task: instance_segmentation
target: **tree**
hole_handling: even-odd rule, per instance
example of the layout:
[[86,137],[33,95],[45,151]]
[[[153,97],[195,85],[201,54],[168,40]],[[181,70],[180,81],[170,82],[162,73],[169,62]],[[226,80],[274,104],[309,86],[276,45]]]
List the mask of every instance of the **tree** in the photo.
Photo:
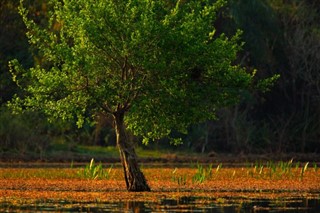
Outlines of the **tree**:
[[313,147],[319,147],[319,119],[320,113],[319,109],[320,83],[320,68],[319,64],[320,56],[319,52],[320,46],[320,29],[319,25],[320,15],[320,8],[318,2],[305,0],[301,1],[296,0],[292,1],[278,1],[272,0],[271,4],[278,16],[282,26],[284,45],[283,51],[285,57],[286,69],[283,68],[282,77],[279,83],[278,93],[281,97],[276,104],[278,110],[281,116],[276,115],[274,120],[284,128],[278,128],[276,132],[279,149],[289,149],[300,152],[315,152],[320,151]]
[[[77,125],[81,126],[85,119],[89,119],[98,113],[111,117],[114,122],[117,142],[123,167],[127,191],[149,191],[150,189],[143,174],[139,169],[133,144],[128,139],[127,132],[130,131],[135,135],[143,137],[143,143],[165,137],[170,137],[172,131],[186,133],[188,125],[215,118],[215,109],[237,102],[242,91],[251,85],[253,76],[237,65],[233,64],[240,48],[239,41],[239,33],[229,39],[224,34],[215,35],[214,23],[217,11],[225,4],[225,0],[218,0],[212,4],[209,0],[176,1],[158,0],[127,0],[123,1],[107,0],[50,0],[50,6],[55,9],[49,13],[48,27],[44,28],[38,25],[28,17],[28,12],[21,3],[20,12],[28,29],[27,35],[31,44],[38,48],[37,54],[43,58],[42,62],[30,69],[24,69],[17,60],[12,61],[10,66],[14,75],[14,80],[25,89],[28,95],[24,98],[15,98],[10,105],[22,109],[39,109],[45,112],[50,118],[77,119]],[[171,138],[174,143],[180,140]]]
[[[283,48],[284,46],[281,27],[276,12],[270,5],[270,0],[229,0],[228,3],[222,10],[216,24],[217,31],[225,32],[228,35],[232,35],[237,29],[241,29],[243,33],[241,37],[244,42],[243,49],[239,52],[238,57],[239,63],[248,69],[257,68],[259,71],[256,78],[263,78],[287,69],[279,66],[285,61],[286,55]],[[275,103],[276,110],[280,107],[276,103],[276,97],[283,99],[279,91],[273,92],[266,95],[256,91],[243,96],[243,100],[239,102],[235,105],[224,108],[218,113],[219,121],[213,122],[214,127],[209,136],[215,138],[214,148],[236,153],[265,152],[269,147],[271,150],[270,141],[274,141],[276,145],[279,144],[277,140],[272,140],[271,130],[267,131],[266,120],[269,120],[271,114],[274,110],[269,103]],[[271,126],[278,127],[277,125],[269,125]],[[276,128],[281,131],[284,129]]]

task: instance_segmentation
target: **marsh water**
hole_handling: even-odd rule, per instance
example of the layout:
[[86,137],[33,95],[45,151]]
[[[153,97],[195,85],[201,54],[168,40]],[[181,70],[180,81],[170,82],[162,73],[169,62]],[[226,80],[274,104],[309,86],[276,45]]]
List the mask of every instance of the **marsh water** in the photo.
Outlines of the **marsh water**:
[[266,199],[260,199],[220,198],[208,202],[205,198],[187,197],[183,197],[176,200],[174,199],[164,199],[156,203],[152,202],[133,202],[135,201],[127,202],[105,203],[71,203],[65,202],[55,203],[49,203],[51,202],[21,205],[18,207],[4,204],[0,204],[0,212],[126,212],[130,213],[155,212],[209,212],[226,213],[265,212],[263,213],[269,212],[278,213],[282,212],[315,213],[320,213],[320,198],[314,199],[316,198],[285,198],[272,200]]

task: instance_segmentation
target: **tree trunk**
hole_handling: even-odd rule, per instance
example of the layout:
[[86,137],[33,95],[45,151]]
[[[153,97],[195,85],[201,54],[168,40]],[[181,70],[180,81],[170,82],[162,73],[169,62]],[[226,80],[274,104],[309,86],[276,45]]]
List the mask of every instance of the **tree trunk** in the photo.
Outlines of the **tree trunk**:
[[138,165],[137,161],[137,157],[132,142],[128,140],[128,138],[124,124],[124,113],[118,113],[114,115],[115,119],[116,127],[115,125],[116,135],[117,145],[119,150],[121,161],[124,170],[124,174],[126,185],[128,191],[150,191],[150,189],[145,178]]

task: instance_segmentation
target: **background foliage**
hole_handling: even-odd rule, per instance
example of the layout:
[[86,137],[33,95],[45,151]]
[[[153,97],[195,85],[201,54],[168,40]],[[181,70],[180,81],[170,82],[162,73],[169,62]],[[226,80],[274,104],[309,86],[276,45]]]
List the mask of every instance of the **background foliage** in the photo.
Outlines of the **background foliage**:
[[[238,61],[249,69],[258,68],[258,76],[263,78],[280,72],[281,77],[273,89],[266,94],[256,93],[243,94],[242,100],[238,105],[219,110],[219,121],[208,121],[190,128],[189,133],[184,139],[182,147],[199,152],[266,153],[273,152],[319,152],[320,143],[319,139],[320,127],[319,123],[320,113],[319,109],[320,77],[319,71],[320,47],[320,6],[315,1],[303,0],[284,1],[268,0],[230,0],[227,6],[219,13],[219,17],[216,21],[217,32],[232,35],[239,28],[243,30],[242,39],[245,43],[244,48],[238,56]],[[35,63],[40,63],[41,59],[35,58],[25,36],[25,29],[21,18],[17,12],[18,0],[1,0],[0,5],[0,78],[0,100],[1,106],[0,125],[0,152],[5,152],[9,150],[23,150],[34,150],[39,144],[43,144],[42,150],[50,149],[50,144],[59,141],[100,145],[113,145],[114,133],[110,131],[112,124],[109,120],[96,116],[97,123],[93,128],[86,124],[79,130],[73,125],[62,123],[48,124],[39,112],[30,112],[25,115],[11,115],[6,108],[5,103],[17,93],[22,93],[12,81],[8,68],[8,61],[16,57],[25,66],[31,66]],[[40,24],[45,22],[48,6],[44,0],[29,0],[28,3],[31,13]],[[149,148],[166,147],[169,143],[159,143],[149,144]],[[140,141],[139,137],[133,140]]]

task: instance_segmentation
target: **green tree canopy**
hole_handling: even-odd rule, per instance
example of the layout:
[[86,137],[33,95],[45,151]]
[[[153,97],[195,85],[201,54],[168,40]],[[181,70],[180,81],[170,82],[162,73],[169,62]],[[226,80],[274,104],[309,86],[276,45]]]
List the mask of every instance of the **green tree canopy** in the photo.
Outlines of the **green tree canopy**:
[[122,1],[108,0],[50,0],[50,4],[55,9],[49,13],[48,27],[43,28],[28,17],[28,12],[21,3],[20,12],[28,29],[27,35],[31,44],[38,48],[38,53],[43,59],[40,64],[30,69],[24,69],[17,60],[10,62],[15,81],[24,88],[28,94],[24,99],[16,98],[11,104],[17,107],[43,110],[49,117],[68,119],[77,118],[77,123],[80,127],[86,119],[100,111],[114,119],[117,136],[117,143],[124,168],[127,189],[133,191],[150,190],[136,163],[136,158],[133,145],[127,140],[126,129],[131,130],[135,135],[144,137],[144,142],[169,136],[172,130],[185,133],[188,125],[210,119],[214,119],[216,109],[237,102],[242,91],[251,85],[253,76],[237,65],[233,64],[241,47],[239,43],[239,33],[229,39],[224,35],[215,35],[214,23],[217,11],[225,4],[224,0],[211,1],[207,0],[174,1],[158,0],[126,0]]

